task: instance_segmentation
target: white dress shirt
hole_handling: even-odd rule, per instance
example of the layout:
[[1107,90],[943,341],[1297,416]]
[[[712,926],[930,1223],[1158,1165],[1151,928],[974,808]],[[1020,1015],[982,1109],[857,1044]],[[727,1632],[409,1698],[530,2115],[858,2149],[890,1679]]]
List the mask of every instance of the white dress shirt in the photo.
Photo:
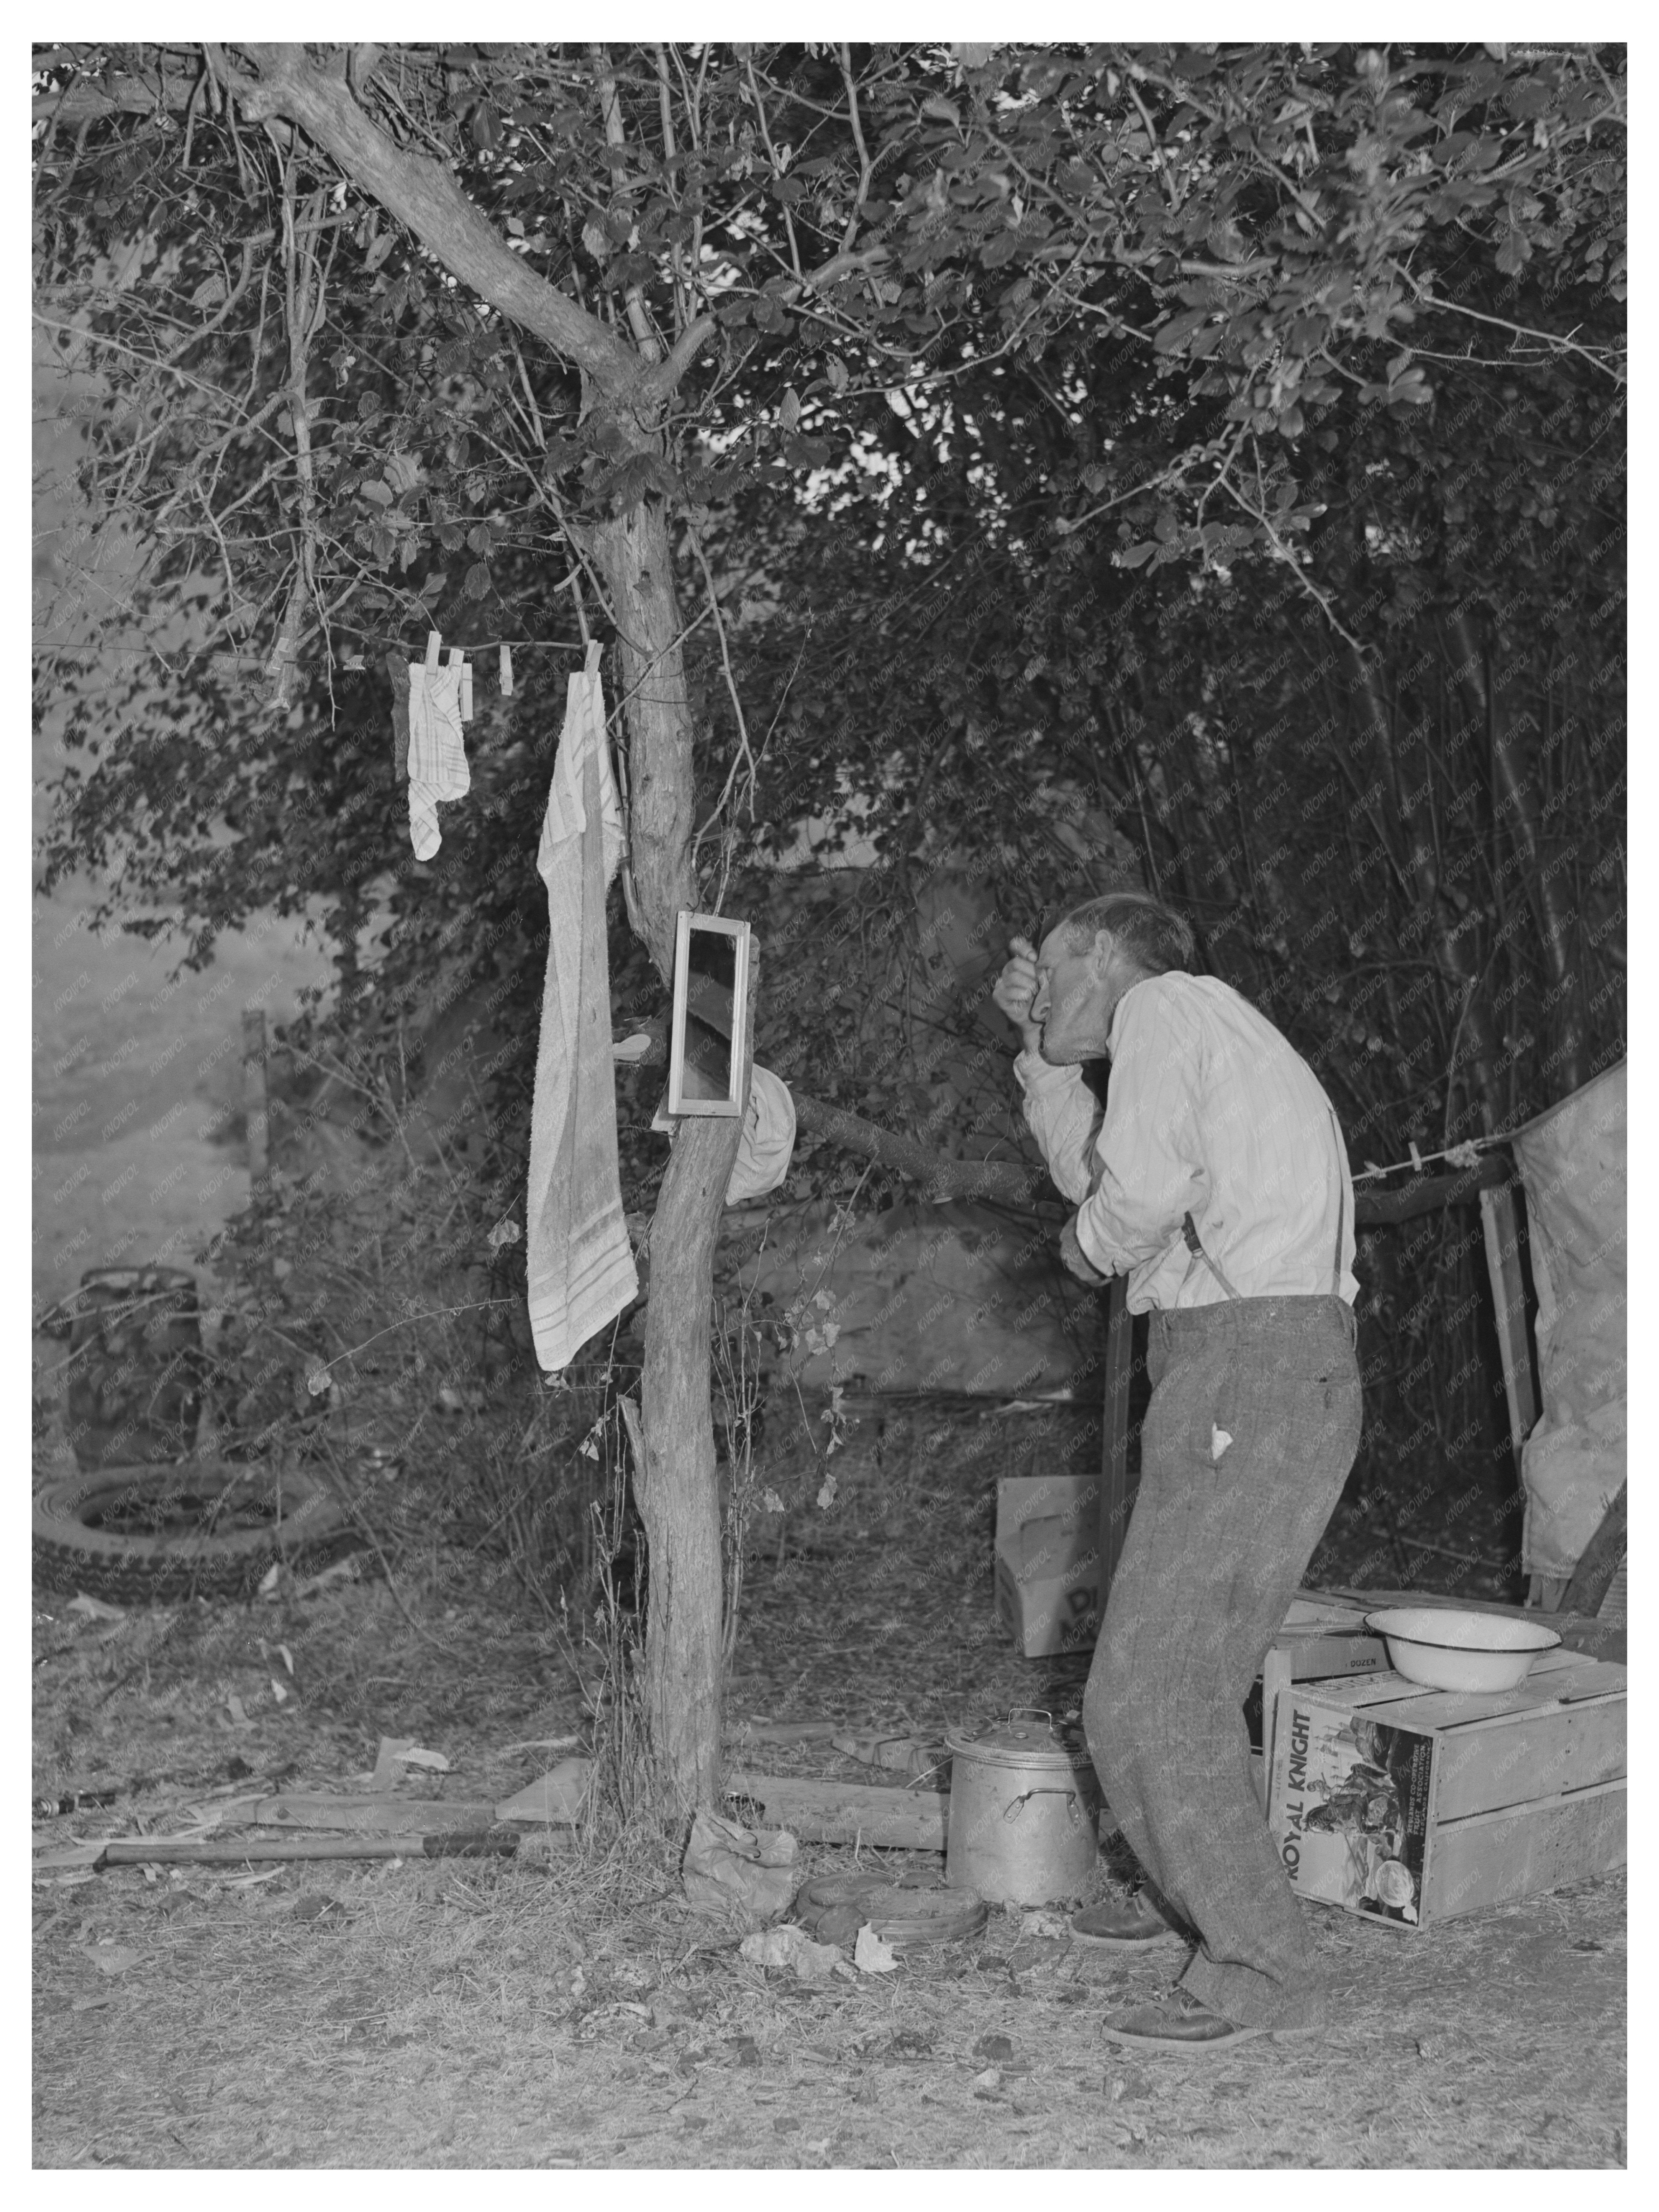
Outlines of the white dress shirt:
[[1228,1293],[1184,1240],[1182,1218],[1189,1211],[1205,1252],[1241,1297],[1336,1293],[1351,1304],[1355,1296],[1352,1188],[1345,1146],[1331,1103],[1311,1070],[1277,1029],[1228,985],[1214,978],[1174,972],[1135,983],[1117,1003],[1108,1036],[1111,1068],[1104,1114],[1077,1068],[1048,1066],[1036,1053],[1021,1052],[1014,1064],[1029,1121],[1060,1190],[1079,1204],[1076,1234],[1084,1255],[1102,1274],[1127,1274],[1128,1310],[1189,1309],[1224,1300]]

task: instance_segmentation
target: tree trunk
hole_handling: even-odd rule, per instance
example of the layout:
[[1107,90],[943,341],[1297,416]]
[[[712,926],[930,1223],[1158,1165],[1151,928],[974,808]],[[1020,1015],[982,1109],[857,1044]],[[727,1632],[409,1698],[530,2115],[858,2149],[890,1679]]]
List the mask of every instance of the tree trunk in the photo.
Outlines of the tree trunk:
[[723,1681],[721,1540],[710,1395],[710,1324],[714,1255],[726,1186],[736,1156],[740,1124],[735,1118],[682,1120],[653,1218],[642,1391],[642,1456],[636,1448],[635,1494],[647,1543],[644,1698],[660,1801],[675,1810],[715,1804],[719,1786]]
[[[718,1788],[721,1689],[721,1560],[710,1393],[710,1310],[714,1245],[741,1127],[737,1120],[683,1121],[656,1213],[636,1491],[649,1547],[646,1698],[658,1789],[667,1804],[712,1803]],[[525,264],[441,163],[396,148],[358,106],[345,79],[321,73],[297,45],[252,45],[242,49],[261,71],[257,84],[238,76],[214,49],[217,73],[249,119],[288,117],[477,294],[587,373],[641,452],[657,447],[656,412],[713,326],[707,318],[681,334],[668,360],[655,366]],[[664,983],[671,977],[677,912],[696,904],[690,854],[693,813],[693,738],[666,525],[661,508],[650,502],[580,533],[605,585],[620,639],[620,704],[629,732],[630,870],[643,937]]]
[[[644,1703],[659,1790],[665,1807],[713,1806],[718,1795],[723,1680],[721,1546],[711,1401],[710,1323],[714,1252],[742,1125],[736,1117],[682,1119],[651,1228],[652,1293],[647,1308],[641,1434],[635,1440],[635,1492],[647,1545]],[[690,848],[693,826],[692,732],[665,517],[649,503],[586,532],[588,549],[604,580],[618,629],[622,708],[629,730],[630,865],[647,946],[665,983],[671,980],[677,913],[697,903]]]
[[696,887],[690,858],[693,829],[693,729],[684,676],[681,632],[665,518],[659,506],[646,503],[581,535],[605,583],[617,629],[620,682],[617,695],[629,733],[629,826],[633,881],[647,949],[664,985],[671,983],[677,914],[696,905]]

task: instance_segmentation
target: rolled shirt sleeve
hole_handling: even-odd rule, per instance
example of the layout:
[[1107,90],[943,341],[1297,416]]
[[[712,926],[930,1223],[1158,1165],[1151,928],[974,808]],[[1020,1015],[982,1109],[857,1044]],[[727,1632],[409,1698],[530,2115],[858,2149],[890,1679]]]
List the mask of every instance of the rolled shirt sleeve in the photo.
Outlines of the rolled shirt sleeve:
[[1114,1026],[1111,1073],[1105,1110],[1096,1147],[1094,1188],[1082,1200],[1077,1221],[1077,1240],[1085,1257],[1103,1274],[1126,1273],[1164,1254],[1180,1237],[1186,1212],[1202,1217],[1209,1187],[1196,1109],[1202,1089],[1204,1040],[1195,1010],[1176,994],[1142,984],[1124,995]]
[[1091,1190],[1096,1135],[1102,1121],[1102,1107],[1077,1066],[1050,1066],[1036,1053],[1022,1051],[1013,1061],[1014,1073],[1024,1094],[1024,1112],[1058,1188],[1075,1202],[1085,1200]]

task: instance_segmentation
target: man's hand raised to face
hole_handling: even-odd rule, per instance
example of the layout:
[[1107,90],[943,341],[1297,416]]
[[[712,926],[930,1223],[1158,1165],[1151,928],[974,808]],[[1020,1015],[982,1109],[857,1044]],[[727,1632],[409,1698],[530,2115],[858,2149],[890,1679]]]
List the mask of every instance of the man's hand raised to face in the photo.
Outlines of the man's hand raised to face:
[[1024,1050],[1038,1052],[1042,1038],[1042,1024],[1031,1021],[1030,1012],[1038,988],[1036,949],[1021,936],[1010,939],[1011,956],[992,991],[993,1001],[1020,1030]]

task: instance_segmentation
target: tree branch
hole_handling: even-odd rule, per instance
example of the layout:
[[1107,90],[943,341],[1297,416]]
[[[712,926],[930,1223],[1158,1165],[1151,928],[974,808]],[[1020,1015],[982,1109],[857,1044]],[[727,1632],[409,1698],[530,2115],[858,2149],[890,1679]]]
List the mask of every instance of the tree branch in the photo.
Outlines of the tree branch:
[[[982,1197],[1028,1208],[1042,1178],[1042,1170],[1004,1162],[951,1159],[933,1147],[891,1131],[848,1110],[829,1105],[791,1088],[799,1128],[825,1138],[921,1185],[932,1199]],[[665,1014],[627,1024],[627,1035],[646,1034],[651,1040],[650,1048],[629,1064],[636,1067],[666,1064],[668,1017]]]
[[371,193],[458,277],[485,301],[587,374],[607,398],[627,398],[642,385],[642,366],[635,353],[593,317],[524,264],[486,216],[466,198],[446,166],[398,149],[356,103],[344,79],[327,77],[304,59],[302,48],[293,45],[245,44],[240,49],[260,70],[257,83],[231,74],[228,86],[250,121],[280,116],[295,124],[361,188]]

